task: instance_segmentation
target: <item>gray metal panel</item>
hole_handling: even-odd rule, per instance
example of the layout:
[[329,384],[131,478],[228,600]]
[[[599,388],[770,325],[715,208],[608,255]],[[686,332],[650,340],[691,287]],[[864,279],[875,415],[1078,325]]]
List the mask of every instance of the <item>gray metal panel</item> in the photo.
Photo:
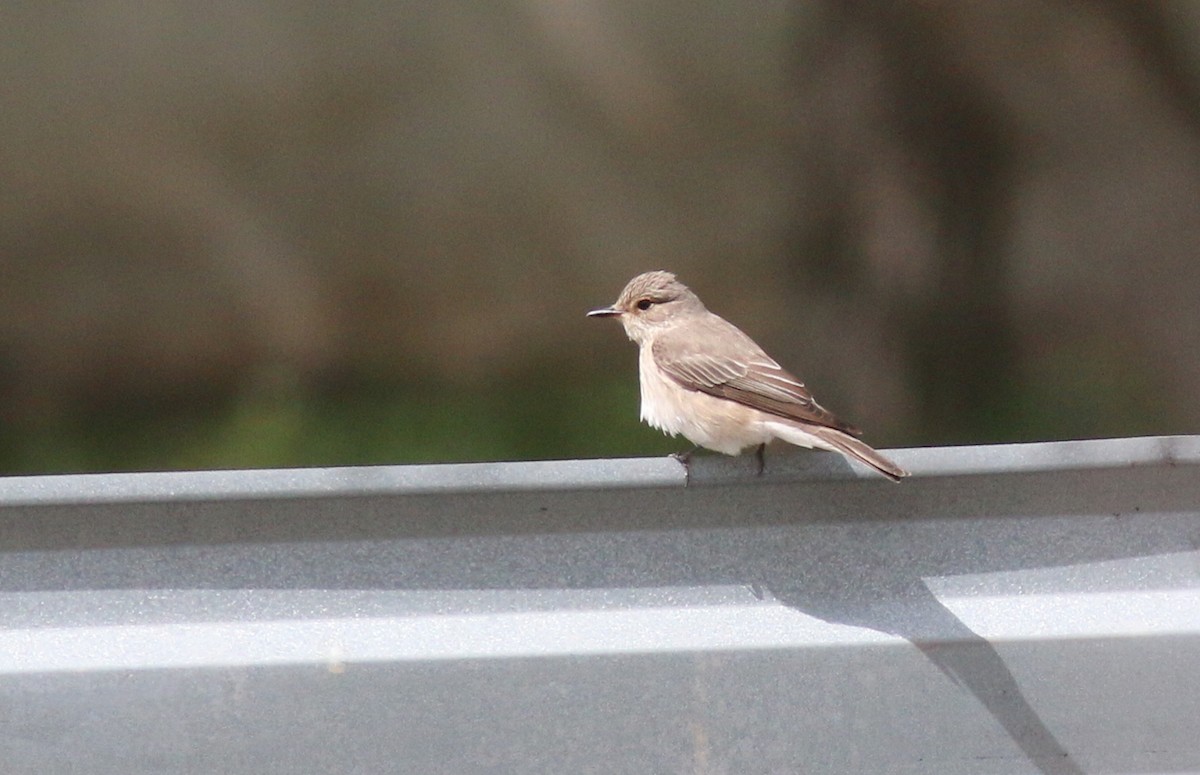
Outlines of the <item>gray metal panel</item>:
[[5,773],[293,773],[298,772],[529,773],[978,773],[1183,772],[1200,768],[1200,437],[1179,437],[895,451],[914,476],[897,486],[823,453],[775,453],[758,479],[751,459],[697,458],[687,487],[682,466],[670,459],[12,478],[0,481],[0,759]]

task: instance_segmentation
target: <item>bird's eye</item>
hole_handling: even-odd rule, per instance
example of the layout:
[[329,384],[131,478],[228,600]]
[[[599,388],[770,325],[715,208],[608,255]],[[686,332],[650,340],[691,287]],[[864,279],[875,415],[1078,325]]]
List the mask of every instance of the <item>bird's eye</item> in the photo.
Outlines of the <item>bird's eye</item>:
[[648,309],[652,306],[653,302],[652,299],[644,298],[639,300],[636,305],[638,309],[644,311]]

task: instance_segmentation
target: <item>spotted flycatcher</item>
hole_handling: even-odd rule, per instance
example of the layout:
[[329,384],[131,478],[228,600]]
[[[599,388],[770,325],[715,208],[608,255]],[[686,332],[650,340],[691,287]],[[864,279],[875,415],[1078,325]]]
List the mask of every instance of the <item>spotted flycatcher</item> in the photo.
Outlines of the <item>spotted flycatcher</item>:
[[897,482],[909,473],[857,438],[861,431],[842,421],[817,403],[801,381],[786,371],[741,330],[707,309],[696,295],[667,271],[652,271],[633,277],[612,306],[588,312],[589,316],[618,317],[630,339],[638,344],[642,420],[670,435],[681,434],[695,445],[732,455],[757,444],[761,471],[764,444],[776,438],[798,446],[834,451],[858,460]]

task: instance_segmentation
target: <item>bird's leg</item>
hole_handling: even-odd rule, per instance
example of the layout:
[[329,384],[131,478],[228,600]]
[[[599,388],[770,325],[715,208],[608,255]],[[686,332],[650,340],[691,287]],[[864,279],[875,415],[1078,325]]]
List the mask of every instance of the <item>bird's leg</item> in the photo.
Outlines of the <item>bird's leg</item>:
[[688,451],[681,453],[672,453],[671,456],[680,462],[686,465],[690,460],[696,451],[700,449],[700,445],[694,445]]
[[696,445],[684,453],[671,453],[671,457],[680,463],[685,468],[685,487],[690,484],[690,461],[694,453],[700,448],[699,445]]
[[755,455],[757,460],[757,476],[762,476],[765,465],[765,458],[764,456],[766,443],[762,443],[757,447]]

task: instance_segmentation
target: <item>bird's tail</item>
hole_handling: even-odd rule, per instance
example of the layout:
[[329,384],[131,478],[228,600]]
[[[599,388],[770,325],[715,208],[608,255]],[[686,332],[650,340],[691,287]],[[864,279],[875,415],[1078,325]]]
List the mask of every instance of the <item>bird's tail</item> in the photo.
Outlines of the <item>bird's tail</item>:
[[894,481],[898,482],[909,475],[908,471],[900,467],[865,443],[856,438],[834,428],[818,426],[808,426],[805,430],[827,444],[835,450],[860,461],[873,468]]

